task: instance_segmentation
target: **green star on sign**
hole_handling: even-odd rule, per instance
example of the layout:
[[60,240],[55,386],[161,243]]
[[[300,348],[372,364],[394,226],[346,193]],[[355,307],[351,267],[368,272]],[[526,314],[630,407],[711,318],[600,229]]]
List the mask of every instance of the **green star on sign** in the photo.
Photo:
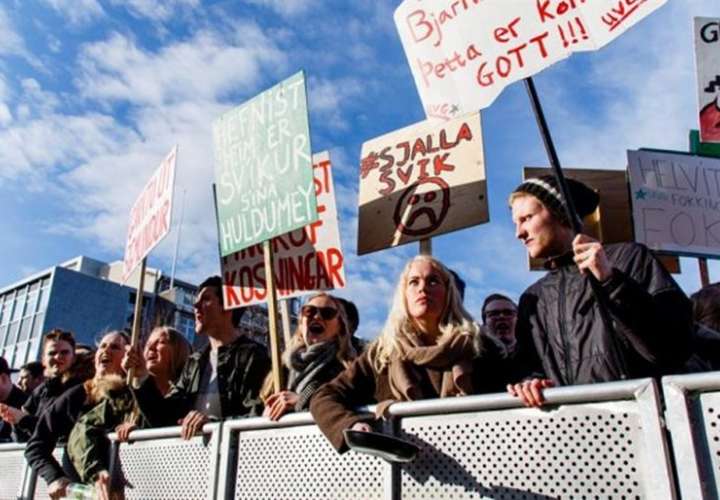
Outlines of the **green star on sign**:
[[635,195],[636,199],[641,200],[645,200],[648,193],[641,189],[637,191],[636,190]]

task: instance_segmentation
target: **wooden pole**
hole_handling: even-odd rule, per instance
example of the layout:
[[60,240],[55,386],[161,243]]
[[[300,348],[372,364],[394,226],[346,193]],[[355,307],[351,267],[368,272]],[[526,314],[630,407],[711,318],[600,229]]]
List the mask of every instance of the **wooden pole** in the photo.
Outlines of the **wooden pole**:
[[421,255],[426,255],[431,256],[432,254],[432,239],[430,238],[425,238],[427,239],[423,239],[419,240],[419,251]]
[[707,262],[707,259],[703,257],[699,258],[698,259],[699,271],[700,273],[701,287],[705,287],[710,284],[709,273]]
[[[136,298],[131,337],[131,345],[133,348],[139,344],[140,338],[140,333],[142,325],[143,299],[144,295],[144,285],[146,270],[146,264],[147,258],[143,258],[141,262],[139,282],[136,293]],[[128,370],[127,379],[129,385],[134,377],[134,370]]]
[[279,301],[280,307],[280,312],[282,324],[284,343],[286,350],[290,344],[291,339],[292,335],[291,327],[289,306],[291,299],[285,299]]
[[268,320],[271,353],[272,371],[272,376],[274,392],[280,392],[282,389],[282,381],[281,358],[279,346],[279,342],[277,318],[277,301],[273,267],[273,257],[272,253],[271,240],[266,240],[263,244],[263,248],[266,276]]

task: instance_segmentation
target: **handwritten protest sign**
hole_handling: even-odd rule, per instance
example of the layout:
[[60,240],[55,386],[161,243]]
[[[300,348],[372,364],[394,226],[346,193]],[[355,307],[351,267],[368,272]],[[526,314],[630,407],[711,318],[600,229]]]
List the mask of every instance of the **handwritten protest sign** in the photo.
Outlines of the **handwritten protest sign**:
[[699,106],[700,137],[702,142],[713,142],[720,143],[720,18],[695,18],[694,23],[697,78]]
[[300,72],[223,115],[214,123],[215,175],[217,186],[217,212],[221,255],[226,256],[255,244],[304,226],[318,220],[313,180],[305,80],[304,73]]
[[680,255],[720,256],[720,159],[653,151],[628,151],[628,166],[636,241],[643,243],[654,249]]
[[177,146],[175,146],[163,161],[147,183],[132,207],[124,257],[123,274],[123,282],[125,282],[141,261],[148,256],[150,252],[170,231],[173,199]]
[[599,49],[663,4],[666,0],[447,0],[438,1],[406,0],[396,9],[394,18],[427,116],[447,119],[489,106],[506,85],[534,74],[577,51]]
[[480,115],[475,113],[445,123],[425,121],[374,139],[363,144],[360,174],[358,255],[434,236],[488,221],[486,185]]
[[[313,156],[314,189],[317,200],[318,220],[302,228],[274,238],[271,243],[275,257],[273,264],[279,298],[290,298],[318,290],[338,289],[345,286],[344,257],[341,247],[331,162],[327,151]],[[259,244],[222,258],[222,272],[224,279],[224,302],[227,309],[261,303],[266,300],[266,278],[262,250]]]

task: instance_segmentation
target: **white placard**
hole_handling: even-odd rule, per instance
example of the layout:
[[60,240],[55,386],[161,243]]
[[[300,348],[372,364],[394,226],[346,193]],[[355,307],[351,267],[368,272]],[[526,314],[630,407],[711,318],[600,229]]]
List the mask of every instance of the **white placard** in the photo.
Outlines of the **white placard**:
[[682,255],[720,256],[720,159],[664,152],[646,151],[628,151],[628,169],[632,202],[635,239],[655,250]]

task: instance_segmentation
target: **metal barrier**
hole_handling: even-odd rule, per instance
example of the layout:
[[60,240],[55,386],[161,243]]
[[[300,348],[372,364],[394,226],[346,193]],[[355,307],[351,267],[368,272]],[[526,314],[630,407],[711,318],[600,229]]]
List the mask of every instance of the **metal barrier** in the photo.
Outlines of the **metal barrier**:
[[[516,398],[501,394],[393,404],[388,411],[395,417],[385,430],[417,443],[422,450],[414,463],[394,466],[374,457],[350,452],[340,455],[334,451],[307,413],[287,415],[276,423],[260,417],[205,425],[203,435],[186,442],[179,438],[180,427],[133,431],[131,443],[114,444],[113,469],[120,467],[128,483],[125,492],[127,499],[272,498],[583,498],[675,498],[673,472],[661,420],[661,407],[656,384],[650,379],[545,390],[547,407],[542,410],[521,408]],[[21,490],[27,492],[28,470],[19,481],[6,464],[22,469],[21,446],[0,448],[0,498],[16,498]],[[701,498],[684,486],[683,468],[678,467],[684,498]],[[673,443],[678,453],[677,438],[681,436],[674,420]]]
[[24,445],[18,444],[0,444],[0,483],[0,500],[13,500],[22,497],[24,484],[26,476],[24,454]]
[[[216,498],[217,475],[221,432],[221,423],[211,423],[203,426],[203,434],[186,441],[180,438],[180,427],[174,427],[133,431],[130,443],[114,443],[111,461],[111,470],[114,476],[120,476],[126,481],[125,498],[129,500],[138,499],[198,500],[203,498],[212,499]],[[115,434],[110,434],[111,439],[115,439]]]
[[716,499],[720,497],[720,374],[716,372],[690,375],[663,377],[662,382],[666,406],[665,417],[672,444],[680,492],[683,498],[692,499]]

